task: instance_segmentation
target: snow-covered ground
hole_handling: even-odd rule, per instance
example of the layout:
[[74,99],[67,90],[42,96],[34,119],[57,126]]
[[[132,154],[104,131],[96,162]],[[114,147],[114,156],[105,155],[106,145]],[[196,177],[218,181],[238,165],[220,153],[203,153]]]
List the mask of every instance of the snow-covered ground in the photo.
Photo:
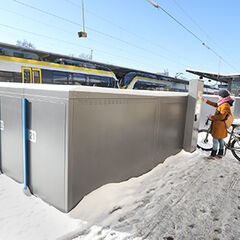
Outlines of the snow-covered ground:
[[23,194],[22,190],[23,186],[4,175],[0,175],[0,240],[50,240],[57,239],[65,240],[69,239],[82,240],[138,239],[187,240],[240,240],[240,163],[228,152],[225,158],[212,161],[207,161],[203,159],[205,153],[198,151],[191,154],[183,151],[175,156],[170,157],[164,162],[146,174],[137,178],[133,178],[125,182],[105,185],[86,196],[69,214],[63,214],[34,196],[28,197]]

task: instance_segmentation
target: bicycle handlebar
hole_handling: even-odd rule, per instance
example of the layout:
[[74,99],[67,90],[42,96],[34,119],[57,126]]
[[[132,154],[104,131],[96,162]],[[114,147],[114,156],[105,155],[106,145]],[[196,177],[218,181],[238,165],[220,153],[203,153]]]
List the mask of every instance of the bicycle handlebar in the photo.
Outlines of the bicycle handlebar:
[[208,125],[209,121],[214,121],[208,117],[205,123],[205,125]]

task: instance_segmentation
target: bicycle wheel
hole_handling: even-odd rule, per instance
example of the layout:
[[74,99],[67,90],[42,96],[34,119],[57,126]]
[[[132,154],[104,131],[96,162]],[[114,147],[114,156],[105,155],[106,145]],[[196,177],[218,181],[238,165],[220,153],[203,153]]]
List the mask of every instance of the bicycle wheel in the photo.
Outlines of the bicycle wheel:
[[240,139],[234,139],[231,144],[231,151],[235,158],[239,161],[240,161]]
[[213,143],[213,139],[211,135],[208,131],[207,129],[202,129],[198,131],[198,134],[197,147],[200,148],[205,151],[211,151],[212,149]]

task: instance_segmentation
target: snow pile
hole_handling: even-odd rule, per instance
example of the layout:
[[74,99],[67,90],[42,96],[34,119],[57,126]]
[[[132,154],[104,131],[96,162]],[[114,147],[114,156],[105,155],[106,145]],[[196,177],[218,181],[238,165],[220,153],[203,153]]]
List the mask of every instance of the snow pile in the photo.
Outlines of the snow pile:
[[226,239],[240,239],[240,164],[229,152],[223,160],[207,161],[203,159],[205,153],[198,151],[191,154],[183,151],[171,157],[148,173],[140,177],[131,179],[125,182],[105,185],[86,196],[69,214],[63,214],[34,197],[28,198],[22,193],[22,186],[14,182],[5,176],[0,175],[0,240],[22,239],[27,240],[57,239],[94,240],[132,239],[136,240],[149,239],[177,240],[182,239],[187,240]]
[[[200,152],[196,152],[192,154],[183,152],[170,158],[150,172],[140,177],[118,184],[110,184],[104,186],[87,196],[70,214],[70,216],[83,219],[90,224],[79,231],[77,239],[166,239],[240,239],[240,230],[239,226],[240,220],[240,165],[229,153],[228,157],[224,159],[213,161],[207,161],[203,159],[204,154]],[[93,209],[89,215],[89,209]]]
[[23,185],[17,183],[11,179],[4,175],[0,175],[0,240],[40,240],[47,239],[52,240],[57,238],[61,236],[67,232],[76,229],[80,221],[70,218],[53,207],[50,206],[34,196],[28,197],[23,193]]

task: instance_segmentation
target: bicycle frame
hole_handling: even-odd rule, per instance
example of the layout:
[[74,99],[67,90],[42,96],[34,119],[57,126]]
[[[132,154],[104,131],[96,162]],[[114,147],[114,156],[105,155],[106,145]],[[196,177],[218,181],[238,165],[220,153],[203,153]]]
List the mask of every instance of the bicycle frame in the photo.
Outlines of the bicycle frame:
[[225,148],[226,146],[225,150],[225,154],[226,152],[227,149],[231,150],[235,150],[237,149],[232,147],[232,142],[233,140],[240,141],[240,137],[237,137],[234,133],[235,126],[234,128],[233,126],[231,132],[228,131],[228,132],[230,135],[230,137],[227,143],[227,145],[224,141]]
[[[226,153],[227,149],[231,151],[235,158],[239,161],[240,161],[240,128],[240,124],[232,124],[232,128],[227,129],[227,131],[229,138],[224,141],[224,147],[225,145],[224,152],[224,156]],[[200,148],[205,151],[211,151],[212,149],[212,145],[211,147],[212,142],[210,142],[209,141],[209,135],[211,131],[211,126],[212,125],[208,126],[209,121],[213,121],[211,119],[207,119],[207,120],[205,123],[205,128],[201,129],[198,130],[199,133],[204,134],[199,143],[197,144],[198,148]]]

